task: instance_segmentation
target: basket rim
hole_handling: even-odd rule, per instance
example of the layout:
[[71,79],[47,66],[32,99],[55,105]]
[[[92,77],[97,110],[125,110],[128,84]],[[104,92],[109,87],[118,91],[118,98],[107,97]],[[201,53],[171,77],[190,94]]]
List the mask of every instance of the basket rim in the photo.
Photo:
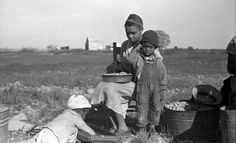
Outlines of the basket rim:
[[108,77],[109,76],[114,77],[119,76],[117,77],[122,76],[134,76],[131,74],[102,74],[102,76]]
[[102,77],[103,81],[108,82],[122,83],[126,83],[132,81],[133,75],[131,74],[123,74],[121,75],[117,74],[111,75],[113,74],[109,75],[105,74],[106,75],[102,75]]

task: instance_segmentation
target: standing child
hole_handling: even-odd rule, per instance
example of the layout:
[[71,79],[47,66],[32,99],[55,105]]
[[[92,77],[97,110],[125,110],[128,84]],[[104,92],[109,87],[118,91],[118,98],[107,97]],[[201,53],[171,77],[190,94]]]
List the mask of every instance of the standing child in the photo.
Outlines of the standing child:
[[86,124],[84,120],[83,120],[88,112],[88,110],[91,106],[88,101],[84,96],[78,95],[73,95],[69,98],[68,103],[68,108],[70,109],[66,109],[62,114],[58,116],[49,123],[46,125],[44,127],[37,136],[36,139],[36,143],[75,143],[78,131],[78,129],[84,130],[92,135],[95,135],[95,132]]
[[155,55],[154,51],[158,46],[158,37],[156,32],[151,30],[144,32],[143,36],[141,41],[142,47],[141,51],[140,51],[143,62],[140,73],[138,73],[137,88],[136,103],[137,101],[138,126],[142,128],[145,128],[149,123],[150,125],[150,129],[155,132],[155,126],[159,126],[160,114],[163,108],[164,100],[164,95],[167,88],[166,87],[167,83],[166,78],[166,70],[164,65],[161,59],[158,59]]
[[231,108],[236,109],[236,37],[235,35],[229,43],[227,47],[226,52],[228,54],[228,58],[227,65],[228,73],[232,75],[231,76],[224,80],[224,83],[221,89],[221,92],[223,96],[223,98],[221,106],[225,106],[224,105],[228,108],[233,109]]

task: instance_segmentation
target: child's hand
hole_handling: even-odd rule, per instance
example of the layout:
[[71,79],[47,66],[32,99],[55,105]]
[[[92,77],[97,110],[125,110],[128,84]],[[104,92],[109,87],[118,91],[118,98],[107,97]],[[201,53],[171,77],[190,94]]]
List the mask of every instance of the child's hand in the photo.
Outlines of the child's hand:
[[120,54],[117,54],[117,61],[118,63],[121,62],[122,59],[121,58]]
[[91,130],[90,134],[92,135],[96,135],[95,131],[93,130]]
[[161,90],[161,101],[163,105],[163,106],[168,103],[169,103],[170,99],[169,101],[169,95],[167,94],[167,90]]

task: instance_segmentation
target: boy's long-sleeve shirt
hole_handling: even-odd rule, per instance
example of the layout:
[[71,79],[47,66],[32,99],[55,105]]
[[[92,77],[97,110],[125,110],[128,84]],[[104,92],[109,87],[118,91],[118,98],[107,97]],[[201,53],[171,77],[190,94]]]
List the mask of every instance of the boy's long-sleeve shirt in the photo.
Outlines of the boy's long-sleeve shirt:
[[85,122],[82,118],[81,115],[74,111],[69,109],[66,109],[63,113],[58,116],[45,126],[45,127],[50,129],[57,137],[61,143],[73,142],[76,138],[77,137],[78,129],[84,130],[92,135],[95,135],[95,133]]

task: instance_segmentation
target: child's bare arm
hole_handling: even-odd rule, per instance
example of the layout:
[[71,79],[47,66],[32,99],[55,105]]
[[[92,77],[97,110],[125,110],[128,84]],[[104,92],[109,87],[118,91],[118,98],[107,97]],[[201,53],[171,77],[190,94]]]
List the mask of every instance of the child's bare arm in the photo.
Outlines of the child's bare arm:
[[92,135],[96,135],[95,134],[94,130],[89,127],[84,120],[80,117],[80,119],[76,119],[75,122],[76,120],[75,125],[77,128],[85,131]]

